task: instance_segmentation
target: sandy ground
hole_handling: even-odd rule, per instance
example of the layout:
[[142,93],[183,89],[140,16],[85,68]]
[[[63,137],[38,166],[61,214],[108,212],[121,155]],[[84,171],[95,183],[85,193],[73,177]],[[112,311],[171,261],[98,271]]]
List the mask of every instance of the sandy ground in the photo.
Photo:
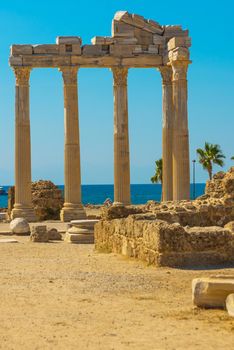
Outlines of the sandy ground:
[[191,280],[196,277],[209,275],[213,273],[233,274],[233,270],[229,269],[211,271],[197,271],[162,268],[156,268],[134,260],[130,260],[114,254],[101,254],[94,252],[94,245],[74,245],[62,242],[54,243],[30,243],[28,237],[15,237],[20,242],[12,244],[0,243],[0,349],[100,349],[104,350],[137,349],[142,350],[163,349],[234,349],[234,321],[223,310],[201,310],[193,309],[191,301]]

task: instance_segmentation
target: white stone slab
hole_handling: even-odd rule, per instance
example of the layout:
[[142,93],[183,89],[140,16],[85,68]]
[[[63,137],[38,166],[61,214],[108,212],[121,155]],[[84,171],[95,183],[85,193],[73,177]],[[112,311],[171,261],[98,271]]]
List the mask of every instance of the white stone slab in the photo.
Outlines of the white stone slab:
[[19,242],[15,239],[7,238],[3,238],[5,239],[0,239],[0,243],[17,243]]

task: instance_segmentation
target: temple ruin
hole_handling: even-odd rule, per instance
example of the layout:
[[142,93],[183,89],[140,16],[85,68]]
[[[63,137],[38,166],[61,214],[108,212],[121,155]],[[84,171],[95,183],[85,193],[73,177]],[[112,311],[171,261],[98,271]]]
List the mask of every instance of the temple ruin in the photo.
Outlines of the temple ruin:
[[61,212],[61,220],[66,221],[86,217],[81,201],[81,184],[79,130],[77,80],[77,73],[80,68],[110,68],[113,74],[114,96],[114,199],[115,203],[130,204],[130,169],[128,123],[127,77],[129,68],[154,68],[160,71],[162,78],[163,100],[163,201],[189,199],[190,195],[189,150],[187,106],[187,69],[190,62],[189,55],[190,40],[187,30],[183,30],[180,26],[163,26],[152,20],[147,20],[140,16],[122,11],[116,13],[112,22],[112,37],[93,37],[91,45],[82,45],[82,40],[79,36],[65,37],[57,37],[56,44],[40,45],[12,45],[11,49],[10,64],[14,71],[16,79],[15,115],[15,203],[11,217],[24,217],[30,221],[35,221],[35,212],[32,204],[31,187],[31,165],[29,87],[30,72],[34,68],[58,68],[62,74],[64,86],[65,150],[65,202]]

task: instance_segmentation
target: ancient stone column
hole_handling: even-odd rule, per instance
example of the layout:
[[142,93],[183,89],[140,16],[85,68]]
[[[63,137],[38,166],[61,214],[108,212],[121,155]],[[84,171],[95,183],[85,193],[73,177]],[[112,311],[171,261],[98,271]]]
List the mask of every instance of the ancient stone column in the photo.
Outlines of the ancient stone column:
[[34,211],[32,203],[31,186],[31,152],[30,129],[29,95],[29,88],[30,68],[22,67],[14,68],[16,80],[15,107],[15,203],[11,214],[11,218],[22,217],[32,222],[37,220]]
[[84,209],[81,203],[81,181],[80,158],[79,124],[78,115],[78,104],[77,81],[77,67],[63,67],[59,69],[62,73],[64,85],[64,113],[65,135],[65,150],[64,154],[65,160],[65,202],[60,214],[61,220],[66,222],[77,219],[82,219],[86,217]]
[[162,195],[163,201],[173,200],[173,169],[172,160],[173,130],[173,106],[172,83],[172,68],[169,66],[160,67],[160,71],[162,78],[162,93],[163,99],[162,103],[163,107],[162,130],[162,148],[163,170]]
[[187,106],[187,74],[188,64],[191,62],[187,60],[175,60],[171,62],[172,66],[173,74],[173,95],[174,115],[173,138],[173,200],[182,200],[190,198],[190,174],[189,151],[188,117]]
[[115,204],[120,203],[126,205],[130,204],[130,172],[129,149],[128,119],[128,109],[127,86],[127,81],[128,69],[126,68],[119,67],[115,68],[112,68],[114,84],[114,200]]

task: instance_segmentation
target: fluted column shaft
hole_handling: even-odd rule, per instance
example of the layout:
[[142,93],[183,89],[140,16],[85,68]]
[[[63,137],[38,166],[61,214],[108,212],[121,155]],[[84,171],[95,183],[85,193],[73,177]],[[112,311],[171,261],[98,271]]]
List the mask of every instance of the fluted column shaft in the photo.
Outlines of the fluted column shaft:
[[165,66],[160,68],[162,79],[163,112],[162,133],[162,148],[163,170],[162,193],[162,197],[163,201],[173,200],[173,169],[172,158],[173,136],[173,103],[172,80],[172,68],[169,66]]
[[65,138],[64,160],[65,164],[65,201],[64,206],[61,212],[61,220],[66,221],[83,218],[86,216],[81,202],[81,181],[80,158],[79,124],[78,113],[78,103],[77,80],[77,67],[64,67],[59,69],[62,73],[64,85],[64,116]]
[[14,68],[16,80],[15,105],[15,201],[14,208],[12,212],[12,218],[19,217],[23,217],[30,221],[34,221],[36,219],[32,204],[31,185],[31,151],[30,128],[29,89],[30,69],[24,67]]
[[172,62],[173,76],[173,94],[174,116],[173,141],[173,200],[181,200],[190,198],[190,175],[189,152],[189,145],[188,122],[187,99],[187,70],[189,61],[183,61],[178,60]]
[[128,68],[117,67],[119,68],[112,68],[114,85],[114,201],[116,204],[119,203],[126,205],[130,204],[130,171],[129,148],[128,120],[128,107],[127,86],[127,82]]

